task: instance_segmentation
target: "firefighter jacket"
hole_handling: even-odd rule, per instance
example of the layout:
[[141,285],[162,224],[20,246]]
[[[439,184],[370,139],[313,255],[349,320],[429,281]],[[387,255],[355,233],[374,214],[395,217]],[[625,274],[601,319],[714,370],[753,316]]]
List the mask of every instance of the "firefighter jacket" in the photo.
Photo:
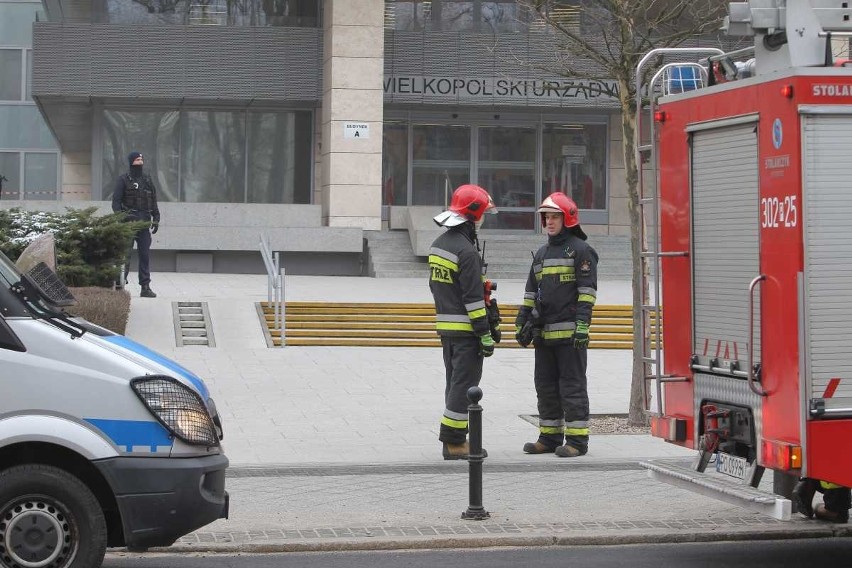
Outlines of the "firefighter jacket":
[[155,187],[151,178],[148,174],[134,175],[130,173],[126,173],[118,178],[113,194],[112,205],[113,211],[124,211],[128,213],[128,218],[132,220],[148,220],[159,224],[160,218]]
[[475,235],[471,222],[459,226],[450,228],[434,241],[429,255],[430,277],[430,287],[435,303],[437,333],[442,336],[483,336],[490,333],[484,297],[482,262],[474,243]]
[[515,326],[523,326],[531,315],[533,308],[537,310],[538,320],[532,323],[541,329],[541,335],[545,344],[566,342],[572,339],[577,320],[591,323],[592,309],[596,300],[598,254],[593,248],[569,229],[565,229],[557,235],[548,239],[548,243],[536,251],[526,285],[523,303],[518,312]]

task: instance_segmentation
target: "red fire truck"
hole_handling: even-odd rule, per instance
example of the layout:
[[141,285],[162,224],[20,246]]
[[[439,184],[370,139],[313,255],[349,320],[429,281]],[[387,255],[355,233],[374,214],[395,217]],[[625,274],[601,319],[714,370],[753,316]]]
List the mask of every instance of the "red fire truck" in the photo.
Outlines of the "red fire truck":
[[[652,143],[636,147],[641,179],[656,177],[656,182],[639,183],[650,283],[644,308],[646,327],[644,357],[648,365],[653,435],[699,452],[691,469],[653,462],[646,464],[652,476],[754,507],[782,519],[790,518],[792,485],[800,475],[852,487],[852,68],[833,54],[842,43],[848,49],[852,20],[850,3],[831,0],[753,0],[729,5],[728,34],[754,37],[754,47],[728,54],[709,50],[654,50],[641,63],[636,77],[647,75],[644,66],[693,52],[706,57],[695,63],[667,63],[636,96],[647,101],[636,126],[650,132]],[[775,471],[775,496],[756,490],[765,468]],[[654,343],[655,331],[662,333],[662,346]]]

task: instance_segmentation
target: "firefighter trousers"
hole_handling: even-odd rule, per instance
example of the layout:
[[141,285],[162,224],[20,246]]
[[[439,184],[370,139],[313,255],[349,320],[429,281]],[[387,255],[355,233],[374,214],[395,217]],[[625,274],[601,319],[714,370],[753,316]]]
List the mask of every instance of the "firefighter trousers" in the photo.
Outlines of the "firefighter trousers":
[[483,366],[483,358],[480,354],[480,342],[478,338],[472,335],[458,337],[442,336],[441,340],[443,351],[443,357],[446,373],[445,400],[445,407],[440,426],[439,440],[446,443],[456,444],[465,443],[468,426],[468,405],[467,390],[471,387],[479,385],[481,379]]
[[537,397],[540,426],[539,441],[551,448],[561,446],[563,442],[578,449],[583,454],[587,453],[589,433],[589,404],[586,373],[587,363],[587,348],[576,349],[571,342],[546,345],[536,345],[535,350],[535,363],[534,380]]

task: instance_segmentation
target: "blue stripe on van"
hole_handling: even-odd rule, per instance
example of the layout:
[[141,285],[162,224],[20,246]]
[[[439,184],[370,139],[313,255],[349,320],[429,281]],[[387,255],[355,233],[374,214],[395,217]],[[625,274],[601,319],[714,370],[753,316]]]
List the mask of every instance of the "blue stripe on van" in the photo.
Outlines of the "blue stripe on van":
[[139,447],[146,446],[150,448],[151,453],[156,453],[158,447],[170,447],[174,444],[172,438],[167,430],[159,422],[107,419],[86,418],[85,421],[96,427],[109,437],[117,446],[125,448],[127,452],[131,452],[134,446]]
[[104,340],[113,343],[147,358],[167,368],[188,380],[195,388],[206,403],[209,396],[209,392],[204,382],[196,375],[184,367],[160,354],[122,335],[116,335],[101,338]]

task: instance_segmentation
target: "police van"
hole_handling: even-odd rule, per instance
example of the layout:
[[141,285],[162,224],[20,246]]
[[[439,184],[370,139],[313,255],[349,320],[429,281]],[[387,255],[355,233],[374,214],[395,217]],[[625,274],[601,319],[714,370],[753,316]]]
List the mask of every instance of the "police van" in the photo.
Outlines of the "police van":
[[62,311],[75,300],[54,273],[42,263],[23,275],[7,257],[0,253],[0,568],[63,568],[100,566],[107,546],[138,550],[172,544],[177,538],[228,514],[229,503],[224,474],[229,463],[221,447],[222,427],[215,405],[203,381],[187,369],[133,341]]

